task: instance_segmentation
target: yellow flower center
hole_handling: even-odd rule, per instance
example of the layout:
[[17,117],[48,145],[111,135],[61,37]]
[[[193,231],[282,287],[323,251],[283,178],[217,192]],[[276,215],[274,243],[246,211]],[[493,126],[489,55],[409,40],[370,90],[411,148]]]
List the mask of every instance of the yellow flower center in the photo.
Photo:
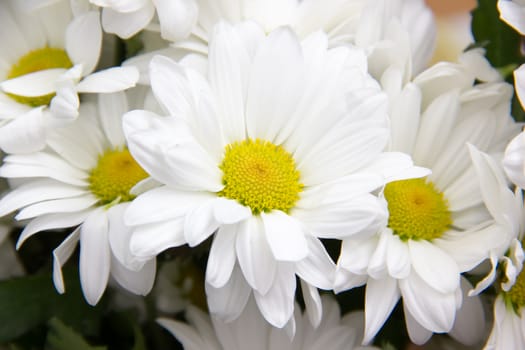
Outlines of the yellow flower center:
[[520,311],[521,307],[525,306],[525,274],[523,269],[518,276],[515,283],[512,287],[508,292],[504,293],[504,297],[508,305],[510,304],[515,311]]
[[287,212],[295,205],[304,186],[300,182],[300,172],[296,169],[293,157],[283,148],[267,141],[247,139],[243,141],[226,145],[224,158],[219,168],[223,171],[222,181],[225,187],[219,194],[220,196],[236,200],[243,205],[250,207],[254,215],[273,210],[279,210]]
[[90,190],[99,199],[102,204],[109,204],[115,202],[123,202],[132,200],[135,196],[130,193],[131,188],[136,185],[139,181],[145,179],[148,175],[133,158],[127,149],[121,150],[117,149],[107,151],[99,157],[97,166],[93,168],[89,176]]
[[[45,47],[45,48],[34,50],[23,56],[13,65],[7,75],[7,79],[12,79],[31,73],[48,69],[61,68],[70,69],[73,65],[66,52],[62,49]],[[34,97],[29,97],[12,94],[6,94],[18,102],[33,107],[48,105],[55,94],[51,94]]]
[[408,180],[397,181],[387,184],[384,193],[388,203],[389,217],[388,226],[403,240],[432,240],[439,237],[449,228],[452,223],[451,214],[448,208],[448,204],[442,193],[437,190],[432,182],[426,182],[425,179],[412,179]]

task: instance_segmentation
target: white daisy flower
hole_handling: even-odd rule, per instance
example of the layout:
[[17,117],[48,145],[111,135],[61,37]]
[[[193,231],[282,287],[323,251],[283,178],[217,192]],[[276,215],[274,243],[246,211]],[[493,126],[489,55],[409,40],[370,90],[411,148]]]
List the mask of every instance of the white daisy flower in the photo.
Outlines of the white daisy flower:
[[191,306],[187,308],[186,317],[190,325],[181,322],[168,319],[158,319],[158,323],[165,328],[181,342],[185,350],[243,350],[247,349],[262,350],[311,350],[328,349],[332,350],[379,349],[375,347],[360,347],[363,326],[362,321],[363,316],[362,312],[352,312],[341,318],[339,306],[333,298],[322,296],[323,316],[320,324],[316,329],[308,322],[306,314],[301,315],[298,307],[296,308],[297,332],[294,338],[290,339],[284,330],[272,327],[266,322],[258,310],[255,302],[251,299],[242,314],[237,320],[227,323],[217,318],[210,317],[200,310]]
[[[102,7],[102,24],[105,31],[126,39],[136,34],[141,30],[146,28],[148,29],[159,30],[164,39],[173,41],[182,39],[188,36],[192,28],[195,24],[198,14],[197,4],[190,0],[179,1],[167,0],[88,0],[93,4]],[[155,19],[155,10],[157,15]]]
[[94,73],[100,54],[102,38],[98,11],[89,11],[73,16],[69,1],[56,1],[31,11],[17,1],[10,0],[0,2],[0,78],[0,148],[8,153],[33,152],[45,146],[45,135],[48,130],[68,119],[76,117],[79,104],[78,92],[113,92],[126,89],[134,85],[138,78],[138,71],[132,67],[116,67]]
[[521,349],[525,348],[525,316],[523,313],[523,306],[525,306],[525,274],[522,270],[516,281],[516,282],[508,292],[504,292],[497,297],[494,304],[494,324],[488,340],[483,349],[486,350],[512,349]]
[[[193,0],[198,6],[198,16],[196,25],[191,29],[191,35],[185,40],[176,40],[171,47],[158,52],[177,60],[189,52],[207,55],[209,39],[215,25],[221,21],[236,23],[249,20],[257,22],[268,33],[280,26],[286,25],[291,27],[301,39],[317,31],[321,30],[327,33],[330,48],[351,44],[365,49],[369,60],[369,72],[374,76],[390,65],[397,64],[410,71],[418,72],[427,66],[434,47],[435,37],[435,27],[432,13],[423,0],[400,0],[378,1],[354,0],[247,0],[237,1]],[[148,53],[128,60],[125,64],[137,66],[141,73],[141,83],[149,84],[148,73],[149,62],[155,53]],[[186,6],[189,0],[170,0],[174,3],[180,3],[180,7]]]
[[462,305],[460,273],[470,270],[489,257],[492,248],[502,245],[499,232],[489,225],[491,217],[484,203],[476,173],[469,156],[467,142],[489,153],[501,153],[506,143],[519,128],[508,114],[512,88],[504,83],[473,84],[476,78],[472,71],[477,68],[479,75],[494,78],[492,72],[485,69],[488,65],[477,52],[468,52],[462,59],[463,64],[441,63],[425,71],[415,78],[414,82],[403,86],[400,73],[394,70],[385,72],[382,82],[391,99],[392,138],[390,148],[412,155],[415,164],[432,170],[432,174],[425,179],[404,180],[387,184],[383,192],[389,211],[388,225],[376,236],[363,239],[349,238],[344,240],[338,264],[337,290],[343,290],[367,283],[365,305],[366,325],[365,342],[369,341],[381,327],[398,301],[402,297],[408,331],[412,341],[418,344],[426,342],[432,334],[450,332],[464,342],[475,342],[482,337],[482,327],[468,326],[476,323],[481,306],[469,311],[470,317],[456,315],[457,309]]
[[131,204],[126,214],[126,224],[135,226],[130,249],[139,258],[150,259],[165,249],[187,243],[193,247],[213,236],[206,274],[208,301],[211,312],[231,321],[240,314],[252,292],[265,318],[276,327],[283,327],[292,319],[297,275],[301,281],[307,305],[311,305],[313,324],[318,323],[320,317],[318,288],[332,289],[334,265],[318,238],[335,238],[352,233],[365,235],[374,232],[380,219],[380,202],[370,192],[383,185],[384,179],[412,169],[412,161],[406,155],[382,152],[388,140],[386,101],[377,84],[367,73],[366,57],[360,50],[350,47],[327,50],[327,36],[318,32],[301,43],[289,28],[280,28],[266,36],[262,28],[250,21],[234,27],[224,22],[218,25],[210,46],[208,73],[206,77],[165,57],[157,56],[152,61],[150,75],[154,94],[170,116],[162,117],[147,111],[133,111],[124,116],[124,129],[131,152],[137,161],[162,186],[141,195]]
[[[123,213],[134,196],[129,191],[135,184],[147,177],[146,173],[134,160],[127,149],[121,125],[121,117],[128,109],[125,93],[99,95],[98,107],[86,101],[80,108],[80,117],[73,123],[48,134],[47,148],[41,152],[19,155],[10,155],[6,157],[0,171],[1,177],[23,179],[22,184],[11,191],[0,200],[0,217],[21,208],[15,219],[30,220],[20,235],[17,245],[19,247],[30,237],[40,231],[78,226],[53,252],[54,264],[53,276],[56,289],[63,294],[64,288],[61,267],[70,257],[79,241],[81,246],[79,267],[81,283],[85,298],[91,304],[96,304],[105,290],[110,274],[125,288],[137,294],[146,294],[151,289],[155,273],[155,259],[134,264],[128,248],[130,230],[123,223]],[[123,265],[135,268],[130,270]]]

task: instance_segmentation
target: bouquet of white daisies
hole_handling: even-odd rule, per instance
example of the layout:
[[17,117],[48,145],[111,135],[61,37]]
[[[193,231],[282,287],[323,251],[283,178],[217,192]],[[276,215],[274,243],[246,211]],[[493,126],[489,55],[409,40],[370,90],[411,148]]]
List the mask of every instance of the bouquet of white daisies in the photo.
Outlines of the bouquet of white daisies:
[[92,349],[299,350],[406,349],[417,344],[429,349],[525,349],[525,274],[521,274],[524,257],[525,211],[522,191],[525,187],[525,134],[520,133],[525,117],[518,98],[525,100],[525,68],[520,37],[525,34],[525,2],[521,0],[480,0],[471,20],[475,41],[454,60],[431,63],[436,33],[433,15],[423,0],[4,0],[0,1],[0,174],[0,349],[88,350]]

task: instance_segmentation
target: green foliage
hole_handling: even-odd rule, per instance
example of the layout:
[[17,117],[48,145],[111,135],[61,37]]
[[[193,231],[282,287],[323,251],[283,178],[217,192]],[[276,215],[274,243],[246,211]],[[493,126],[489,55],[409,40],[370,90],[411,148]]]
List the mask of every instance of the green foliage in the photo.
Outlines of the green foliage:
[[498,0],[478,0],[478,6],[472,13],[472,32],[477,43],[487,43],[484,46],[486,50],[486,56],[493,66],[498,68],[523,62],[523,57],[520,50],[521,38],[519,34],[505,23],[499,17],[499,13],[496,6]]
[[86,342],[82,336],[71,328],[67,326],[58,319],[54,318],[49,321],[49,326],[50,330],[47,337],[46,346],[46,350],[69,350],[73,349],[78,350],[105,350],[108,348],[104,346],[91,346]]
[[58,317],[69,325],[79,329],[83,329],[86,334],[92,334],[96,332],[99,326],[97,321],[100,317],[101,307],[93,308],[84,301],[78,280],[78,275],[73,270],[65,273],[66,292],[63,296],[57,293],[52,283],[52,278],[50,274],[36,275],[0,282],[0,325],[0,344],[14,339],[40,325],[44,324],[53,317]]
[[[484,47],[486,51],[486,56],[490,63],[499,70],[502,75],[509,83],[514,85],[514,78],[512,72],[514,69],[525,62],[525,58],[521,51],[522,43],[522,38],[518,33],[499,18],[499,13],[496,5],[498,0],[478,0],[478,6],[472,13],[472,32],[476,42],[473,47]],[[515,96],[512,103],[512,114],[517,121],[525,121],[525,114]]]

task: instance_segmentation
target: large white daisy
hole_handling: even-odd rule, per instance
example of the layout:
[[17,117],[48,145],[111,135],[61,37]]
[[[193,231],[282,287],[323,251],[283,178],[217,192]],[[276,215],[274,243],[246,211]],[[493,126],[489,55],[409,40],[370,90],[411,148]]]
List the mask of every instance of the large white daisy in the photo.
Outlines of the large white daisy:
[[98,11],[89,11],[73,14],[69,1],[56,1],[36,9],[31,8],[18,1],[9,0],[0,2],[0,90],[0,148],[9,153],[29,152],[41,149],[45,144],[45,132],[68,119],[76,117],[79,104],[78,92],[113,92],[126,89],[134,85],[138,78],[138,73],[134,67],[116,67],[94,73],[100,55],[102,38]]
[[332,350],[379,349],[375,347],[360,347],[363,324],[363,313],[358,311],[347,314],[341,318],[339,306],[332,297],[322,296],[323,316],[320,325],[314,329],[309,321],[306,314],[301,314],[298,307],[296,310],[297,330],[295,337],[291,340],[284,330],[272,327],[262,318],[253,299],[249,301],[247,306],[241,315],[237,320],[227,323],[214,317],[210,317],[200,310],[191,306],[187,308],[186,317],[190,324],[168,319],[159,319],[158,323],[164,327],[180,341],[186,350],[243,350],[247,349],[260,350],[311,350],[328,349]]
[[[125,288],[137,294],[146,294],[151,289],[155,274],[155,259],[134,264],[128,246],[130,230],[123,224],[123,213],[134,196],[129,191],[135,184],[147,177],[146,173],[133,159],[127,149],[121,125],[121,117],[128,109],[125,93],[100,95],[98,105],[87,102],[80,107],[80,116],[74,123],[54,131],[48,135],[46,149],[40,152],[7,156],[0,170],[0,177],[21,179],[21,184],[5,195],[0,201],[0,217],[21,208],[15,219],[30,220],[22,232],[17,244],[18,248],[30,237],[40,231],[73,227],[77,228],[53,251],[54,265],[53,277],[56,289],[63,294],[64,288],[61,267],[70,257],[79,241],[81,246],[79,267],[81,283],[85,298],[91,304],[96,304],[105,290],[110,274]],[[132,266],[133,270],[126,268],[124,264]]]
[[384,184],[385,179],[412,167],[410,158],[400,154],[382,152],[388,141],[386,100],[378,85],[367,73],[366,57],[360,50],[350,47],[327,50],[327,36],[318,32],[301,43],[289,28],[280,28],[266,36],[262,28],[253,22],[246,22],[236,26],[220,22],[211,41],[207,78],[160,55],[153,59],[150,73],[153,92],[170,116],[162,117],[147,111],[133,111],[124,116],[124,129],[132,155],[162,186],[141,195],[131,204],[126,214],[126,223],[135,227],[131,242],[131,251],[140,258],[150,259],[167,248],[187,244],[194,247],[213,235],[206,275],[208,302],[211,311],[225,319],[234,319],[241,313],[252,291],[256,301],[265,318],[276,327],[284,327],[292,318],[297,274],[315,323],[320,322],[319,296],[316,288],[331,289],[334,265],[318,238],[337,238],[344,234],[372,234],[377,227],[380,203],[370,192]]
[[509,114],[509,104],[512,88],[505,83],[488,83],[473,85],[475,79],[494,78],[495,73],[486,69],[488,65],[478,52],[468,52],[461,58],[462,64],[440,63],[425,71],[415,78],[414,82],[403,86],[400,72],[393,70],[385,72],[382,82],[391,99],[392,139],[390,149],[412,154],[415,164],[433,170],[426,179],[407,180],[390,183],[383,190],[389,214],[388,225],[377,236],[363,239],[348,238],[343,241],[338,274],[337,289],[342,290],[366,283],[366,332],[365,341],[369,341],[381,327],[401,296],[410,339],[419,344],[426,342],[433,332],[442,333],[453,331],[453,335],[466,343],[476,342],[482,335],[482,327],[471,327],[478,322],[481,305],[469,311],[471,317],[456,315],[456,311],[462,304],[460,281],[460,273],[470,270],[489,257],[493,249],[502,245],[500,233],[492,224],[491,216],[484,203],[480,184],[468,153],[467,143],[471,143],[484,151],[500,157],[506,143],[519,129]]

